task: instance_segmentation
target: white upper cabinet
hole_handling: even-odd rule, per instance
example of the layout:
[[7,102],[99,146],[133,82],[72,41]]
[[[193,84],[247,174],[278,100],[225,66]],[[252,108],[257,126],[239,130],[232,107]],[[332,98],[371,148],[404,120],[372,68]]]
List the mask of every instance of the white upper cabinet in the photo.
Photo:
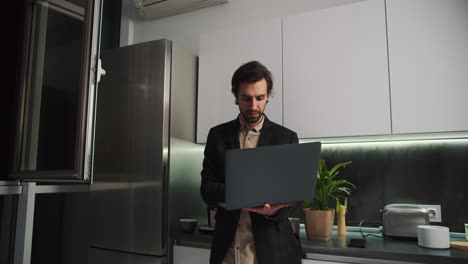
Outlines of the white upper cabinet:
[[363,2],[287,17],[283,21],[283,36],[284,122],[285,126],[298,132],[299,138],[391,134],[391,129],[387,52],[385,10],[384,0]]
[[412,133],[458,131],[468,130],[468,102],[468,0],[460,0],[442,1],[438,0],[387,0],[387,9],[389,58],[391,89],[393,133]]
[[200,39],[199,62],[198,100],[197,121],[197,143],[205,143],[210,127],[235,119],[239,112],[238,107],[234,103],[235,99],[231,91],[231,79],[234,72],[240,65],[253,60],[257,60],[266,66],[273,73],[273,95],[270,99],[265,111],[269,119],[282,125],[282,74],[281,19],[256,24],[201,34]]

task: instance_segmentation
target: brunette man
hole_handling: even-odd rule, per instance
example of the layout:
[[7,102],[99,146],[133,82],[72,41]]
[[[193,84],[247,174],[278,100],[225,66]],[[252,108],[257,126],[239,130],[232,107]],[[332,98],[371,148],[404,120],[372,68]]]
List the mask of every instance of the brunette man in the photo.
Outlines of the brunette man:
[[267,204],[259,208],[245,208],[241,210],[226,210],[223,206],[225,199],[225,180],[224,169],[225,153],[228,149],[251,148],[263,146],[298,143],[298,138],[296,133],[269,120],[264,113],[265,108],[272,91],[273,83],[271,74],[265,66],[255,60],[243,65],[235,71],[231,82],[233,94],[240,113],[236,119],[214,127],[209,132],[204,153],[201,188],[202,199],[210,206],[217,206],[215,233],[212,242],[210,264],[230,263],[249,264],[301,263],[301,250],[299,238],[295,236],[288,218],[301,205],[293,203],[273,205]]

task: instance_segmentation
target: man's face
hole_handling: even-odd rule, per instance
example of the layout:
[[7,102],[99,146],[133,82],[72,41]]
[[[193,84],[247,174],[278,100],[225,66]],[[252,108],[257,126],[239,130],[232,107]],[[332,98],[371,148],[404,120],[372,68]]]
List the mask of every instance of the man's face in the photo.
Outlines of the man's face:
[[268,97],[267,90],[267,83],[265,79],[263,79],[254,83],[241,83],[239,87],[239,91],[237,97],[240,113],[243,117],[249,124],[253,124],[257,123],[260,119],[265,109]]

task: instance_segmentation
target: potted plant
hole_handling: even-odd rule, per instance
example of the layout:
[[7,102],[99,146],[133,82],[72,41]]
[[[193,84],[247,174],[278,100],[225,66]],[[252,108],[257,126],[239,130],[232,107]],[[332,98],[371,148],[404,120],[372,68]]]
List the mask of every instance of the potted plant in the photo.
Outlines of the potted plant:
[[[346,197],[350,195],[351,189],[356,187],[349,181],[344,179],[336,179],[336,175],[339,173],[339,169],[351,163],[351,161],[339,163],[334,166],[329,170],[325,164],[325,160],[321,159],[319,162],[319,169],[317,174],[317,178],[315,192],[313,200],[308,200],[304,201],[305,224],[307,236],[309,240],[317,240],[328,241],[332,234],[335,210],[329,207],[329,203],[332,201],[336,201],[338,209],[346,210],[346,208],[342,209],[341,207],[346,207],[347,202]],[[344,204],[340,203],[340,199],[345,200]],[[342,205],[339,208],[338,205]]]

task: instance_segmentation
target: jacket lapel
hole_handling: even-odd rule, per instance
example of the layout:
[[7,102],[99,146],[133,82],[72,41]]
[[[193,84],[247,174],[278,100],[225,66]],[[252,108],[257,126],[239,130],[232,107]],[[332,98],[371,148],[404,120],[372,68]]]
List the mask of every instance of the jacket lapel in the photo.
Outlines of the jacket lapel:
[[271,123],[265,114],[264,118],[265,118],[261,132],[257,146],[259,147],[264,146],[268,146],[272,140],[271,127]]
[[232,121],[231,120],[231,124],[232,128],[228,130],[229,132],[229,134],[227,138],[228,140],[227,145],[228,143],[229,149],[238,149],[240,148],[239,135],[240,124],[239,121],[239,116],[238,118]]

